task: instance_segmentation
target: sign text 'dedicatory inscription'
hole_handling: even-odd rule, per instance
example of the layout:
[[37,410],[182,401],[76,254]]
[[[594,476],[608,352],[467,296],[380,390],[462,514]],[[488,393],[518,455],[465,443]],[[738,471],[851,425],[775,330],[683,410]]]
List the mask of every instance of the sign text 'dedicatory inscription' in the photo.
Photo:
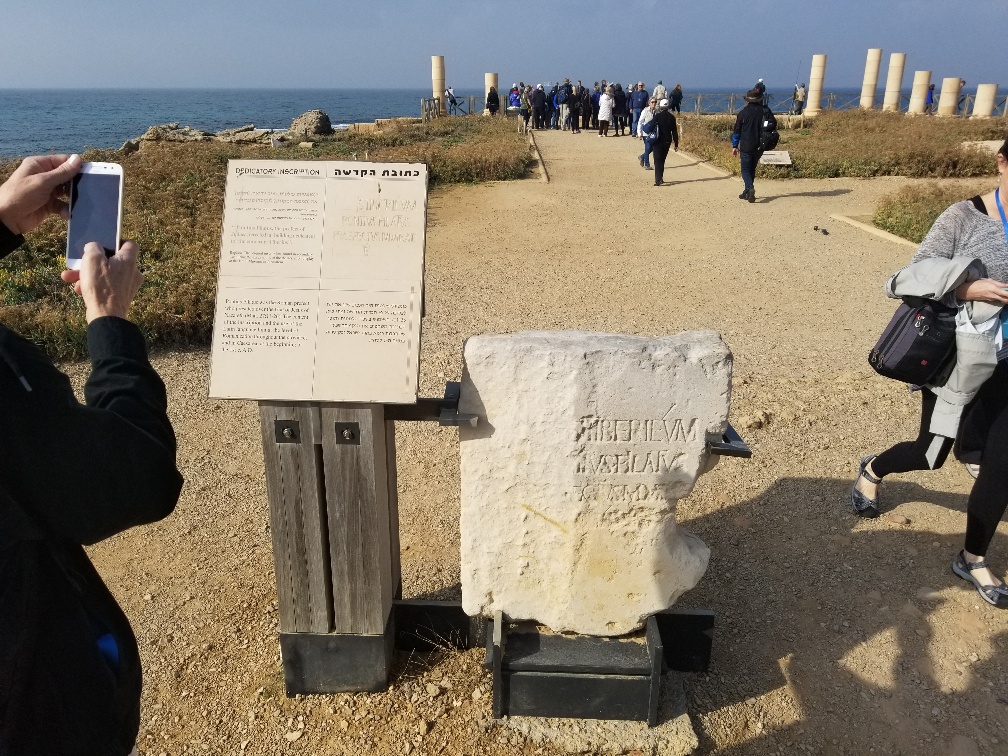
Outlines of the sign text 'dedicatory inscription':
[[228,167],[213,340],[210,395],[217,398],[408,403],[416,401],[425,243],[427,173],[425,165],[320,161],[230,161]]

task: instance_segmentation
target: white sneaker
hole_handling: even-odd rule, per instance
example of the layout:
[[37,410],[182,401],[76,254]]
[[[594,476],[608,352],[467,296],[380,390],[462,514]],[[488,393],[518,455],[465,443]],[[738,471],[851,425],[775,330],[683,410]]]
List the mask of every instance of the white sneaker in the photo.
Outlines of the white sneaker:
[[980,465],[971,463],[964,463],[964,467],[970,476],[975,479],[977,478],[980,470]]

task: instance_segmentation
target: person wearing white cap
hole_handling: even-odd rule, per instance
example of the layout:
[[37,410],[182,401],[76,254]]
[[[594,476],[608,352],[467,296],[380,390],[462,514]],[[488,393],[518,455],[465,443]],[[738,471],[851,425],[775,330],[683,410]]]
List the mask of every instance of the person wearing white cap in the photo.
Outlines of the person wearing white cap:
[[654,160],[654,183],[655,187],[663,185],[663,176],[666,157],[673,144],[678,152],[678,134],[676,118],[669,110],[669,102],[666,98],[658,102],[658,109],[651,121],[643,127],[643,131],[651,135],[653,139],[652,152]]

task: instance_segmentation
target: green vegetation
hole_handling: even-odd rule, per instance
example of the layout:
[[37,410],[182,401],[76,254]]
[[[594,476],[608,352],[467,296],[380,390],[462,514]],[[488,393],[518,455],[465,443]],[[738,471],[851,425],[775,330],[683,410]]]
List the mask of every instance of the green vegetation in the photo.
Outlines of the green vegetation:
[[[972,120],[955,118],[909,117],[896,113],[851,110],[847,111],[825,111],[815,118],[806,120],[806,129],[783,129],[785,117],[779,117],[781,140],[777,149],[790,151],[793,167],[759,166],[756,176],[766,178],[811,178],[866,177],[893,175],[936,178],[955,177],[961,178],[992,175],[995,171],[994,156],[985,151],[961,147],[963,141],[1004,140],[1007,126],[1003,119]],[[732,156],[730,141],[735,119],[731,116],[683,116],[682,121],[683,149],[735,174],[739,172],[738,159]]]
[[[427,163],[432,184],[516,179],[524,175],[531,159],[526,141],[508,120],[473,117],[442,119],[424,125],[410,124],[372,133],[345,132],[320,140],[310,152],[291,145],[275,148],[215,143],[146,143],[140,151],[125,156],[114,150],[90,150],[83,159],[123,163],[125,178],[123,237],[135,240],[139,247],[146,280],[130,312],[154,347],[202,346],[208,344],[212,329],[226,164],[229,159],[279,159],[324,160],[357,159]],[[65,224],[53,218],[29,235],[23,248],[0,263],[0,321],[33,340],[56,359],[80,358],[86,353],[84,310],[80,298],[58,279],[64,266]],[[17,164],[0,162],[0,181],[5,180]]]
[[985,194],[992,189],[994,182],[958,181],[938,183],[932,182],[915,186],[908,186],[881,198],[874,215],[874,224],[878,227],[916,243],[920,243],[938,216],[952,204],[979,194]]

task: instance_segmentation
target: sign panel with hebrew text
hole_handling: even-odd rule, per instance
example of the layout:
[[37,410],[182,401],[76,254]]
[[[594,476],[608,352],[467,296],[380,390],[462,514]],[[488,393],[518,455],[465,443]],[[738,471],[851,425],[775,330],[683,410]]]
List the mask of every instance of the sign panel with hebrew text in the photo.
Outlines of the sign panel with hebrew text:
[[321,161],[232,160],[228,163],[211,361],[211,397],[267,400],[411,403],[417,399],[427,197],[427,168],[422,164]]

